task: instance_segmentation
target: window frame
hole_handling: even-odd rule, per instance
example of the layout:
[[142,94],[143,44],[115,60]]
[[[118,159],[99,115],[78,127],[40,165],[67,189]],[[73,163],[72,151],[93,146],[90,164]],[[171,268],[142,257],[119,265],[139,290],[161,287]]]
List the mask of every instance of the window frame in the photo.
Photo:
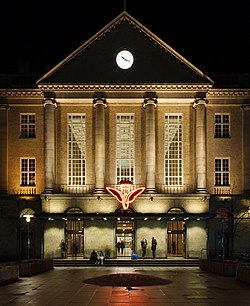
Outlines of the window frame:
[[[164,184],[165,186],[174,187],[181,187],[184,185],[183,181],[184,181],[183,175],[184,171],[184,164],[183,143],[183,117],[184,119],[183,113],[165,113],[164,116]],[[167,143],[169,143],[169,139],[166,139],[167,135],[169,137],[169,133],[167,134],[167,124],[168,126],[172,125],[166,122],[166,117],[173,117],[175,116],[179,117],[178,118],[178,123],[172,124],[173,125],[178,125],[178,129],[177,134],[178,132],[178,142],[175,142],[178,146],[177,151],[178,158],[166,158],[166,154],[171,154],[170,150],[167,147]],[[176,171],[177,171],[177,175],[170,175],[172,170],[171,169],[171,165],[172,163],[173,165],[175,160],[177,162],[177,166]],[[181,131],[180,128],[180,124],[181,126]],[[179,122],[180,120],[181,118],[181,122]],[[180,140],[180,136],[181,134],[181,138]],[[174,144],[174,142],[172,142],[172,144]],[[176,182],[173,181],[176,180]],[[172,178],[172,183],[171,181]]]
[[[86,171],[86,114],[84,113],[68,113],[67,116],[67,186],[72,187],[81,187],[86,186],[86,180],[87,176]],[[74,158],[74,154],[77,154],[77,152],[74,152],[74,148],[79,150],[80,151],[79,146],[78,149],[75,145],[76,141],[74,141],[70,140],[70,136],[69,129],[70,124],[69,119],[72,116],[76,116],[81,117],[81,121],[84,117],[83,132],[83,144],[84,152],[80,152],[81,157],[79,158]],[[77,171],[77,169],[73,167],[76,166],[78,161],[79,162],[80,168],[78,168],[80,173],[80,175],[74,175],[75,171]],[[79,124],[81,123],[76,123]],[[81,155],[83,154],[84,156]],[[79,180],[78,182],[76,181]]]
[[[20,138],[24,138],[22,139],[29,138],[36,138],[36,113],[20,113]],[[27,122],[23,122],[22,118],[25,116],[27,116]],[[30,118],[31,116],[33,117],[34,115],[34,122],[31,122]],[[24,127],[25,125],[26,129],[22,127]],[[31,128],[32,127],[34,128]]]
[[[214,186],[219,187],[226,186],[224,187],[229,187],[230,185],[230,158],[228,157],[215,157],[214,162]],[[221,170],[216,170],[217,164],[216,166],[216,162],[217,160],[221,160],[220,165]],[[226,161],[228,162],[227,166],[228,170],[224,170],[224,161]],[[221,184],[219,184],[217,183],[218,179],[219,177],[220,179]],[[225,184],[225,181],[229,183]]]
[[[34,157],[20,157],[20,186],[24,187],[35,186],[36,186],[36,158]],[[34,162],[34,170],[30,170],[30,165],[29,161],[30,161],[33,160]],[[23,161],[26,160],[27,162],[27,170],[24,170],[23,167]],[[24,174],[27,174],[27,180],[26,178],[27,184],[23,184],[23,181],[25,181],[25,179],[23,179]],[[34,180],[34,182],[30,184],[29,182],[32,180]],[[32,175],[34,175],[34,177],[32,178],[29,177]]]
[[[231,136],[231,118],[230,113],[215,113],[214,116],[214,138],[230,138]],[[223,122],[223,116],[228,116],[228,122]],[[220,116],[220,122],[216,122],[216,116]],[[228,127],[226,130],[225,127]]]
[[[135,184],[135,113],[116,113],[116,160],[116,184],[120,184],[120,181],[124,180],[128,180],[132,182],[132,184]],[[133,131],[132,133],[130,128],[127,136],[131,138],[122,141],[120,136],[120,139],[118,139],[118,124],[120,125],[124,124],[128,125],[133,126]],[[122,148],[124,152],[127,149],[128,150],[127,154],[130,155],[128,158],[122,158],[118,156],[118,152],[122,153]],[[125,116],[129,117],[129,122],[126,123],[118,122],[118,117],[127,117]],[[127,164],[127,166],[125,169],[125,164]],[[123,163],[124,167],[122,165]]]

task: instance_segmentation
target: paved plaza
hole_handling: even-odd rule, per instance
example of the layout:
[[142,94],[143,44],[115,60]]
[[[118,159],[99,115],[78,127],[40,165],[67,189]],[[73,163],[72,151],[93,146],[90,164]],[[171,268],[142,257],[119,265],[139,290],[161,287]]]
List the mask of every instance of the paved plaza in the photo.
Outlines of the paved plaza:
[[[80,305],[103,306],[107,305],[116,306],[126,306],[130,305],[141,306],[167,305],[172,306],[176,305],[180,306],[195,305],[203,306],[208,305],[219,306],[223,305],[228,306],[250,306],[250,285],[238,281],[234,278],[215,275],[201,270],[197,267],[142,267],[138,266],[134,267],[106,267],[101,265],[93,267],[56,267],[51,271],[30,277],[22,278],[18,281],[9,285],[0,286],[0,305],[19,305],[43,306],[47,305],[56,306]],[[112,283],[115,279],[118,283]],[[108,285],[104,284],[106,279]]]

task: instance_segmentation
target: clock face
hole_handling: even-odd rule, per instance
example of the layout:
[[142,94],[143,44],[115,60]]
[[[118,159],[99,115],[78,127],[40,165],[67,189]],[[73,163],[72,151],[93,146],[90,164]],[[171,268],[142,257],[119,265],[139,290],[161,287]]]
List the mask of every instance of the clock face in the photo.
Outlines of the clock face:
[[134,58],[132,53],[130,51],[126,50],[121,50],[121,51],[117,53],[116,58],[116,62],[118,66],[122,69],[128,69],[132,66],[134,62]]

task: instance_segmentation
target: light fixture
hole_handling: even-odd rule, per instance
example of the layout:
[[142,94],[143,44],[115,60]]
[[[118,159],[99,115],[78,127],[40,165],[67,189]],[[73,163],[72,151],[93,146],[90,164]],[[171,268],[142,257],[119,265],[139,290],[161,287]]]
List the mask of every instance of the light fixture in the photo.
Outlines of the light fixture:
[[157,218],[158,221],[162,219],[160,216],[159,218]]
[[149,219],[147,218],[146,216],[144,219],[145,221]]
[[152,202],[154,200],[153,196],[151,196],[150,199]]

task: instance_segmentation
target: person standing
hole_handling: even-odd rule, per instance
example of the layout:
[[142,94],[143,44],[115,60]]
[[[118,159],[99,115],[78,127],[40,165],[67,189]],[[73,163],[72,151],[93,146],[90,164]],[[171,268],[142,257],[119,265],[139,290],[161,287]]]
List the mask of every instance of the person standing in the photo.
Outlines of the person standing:
[[123,240],[121,242],[121,254],[123,255],[124,250],[125,246],[125,244]]
[[66,258],[66,244],[62,238],[60,245],[61,251],[61,257],[62,259]]
[[143,238],[141,242],[142,252],[142,258],[144,258],[146,254],[147,243],[147,239],[145,238]]
[[152,238],[151,247],[153,258],[156,258],[156,250],[157,242],[155,238],[153,236]]
[[117,250],[118,256],[120,254],[121,244],[121,243],[119,240],[117,243]]

